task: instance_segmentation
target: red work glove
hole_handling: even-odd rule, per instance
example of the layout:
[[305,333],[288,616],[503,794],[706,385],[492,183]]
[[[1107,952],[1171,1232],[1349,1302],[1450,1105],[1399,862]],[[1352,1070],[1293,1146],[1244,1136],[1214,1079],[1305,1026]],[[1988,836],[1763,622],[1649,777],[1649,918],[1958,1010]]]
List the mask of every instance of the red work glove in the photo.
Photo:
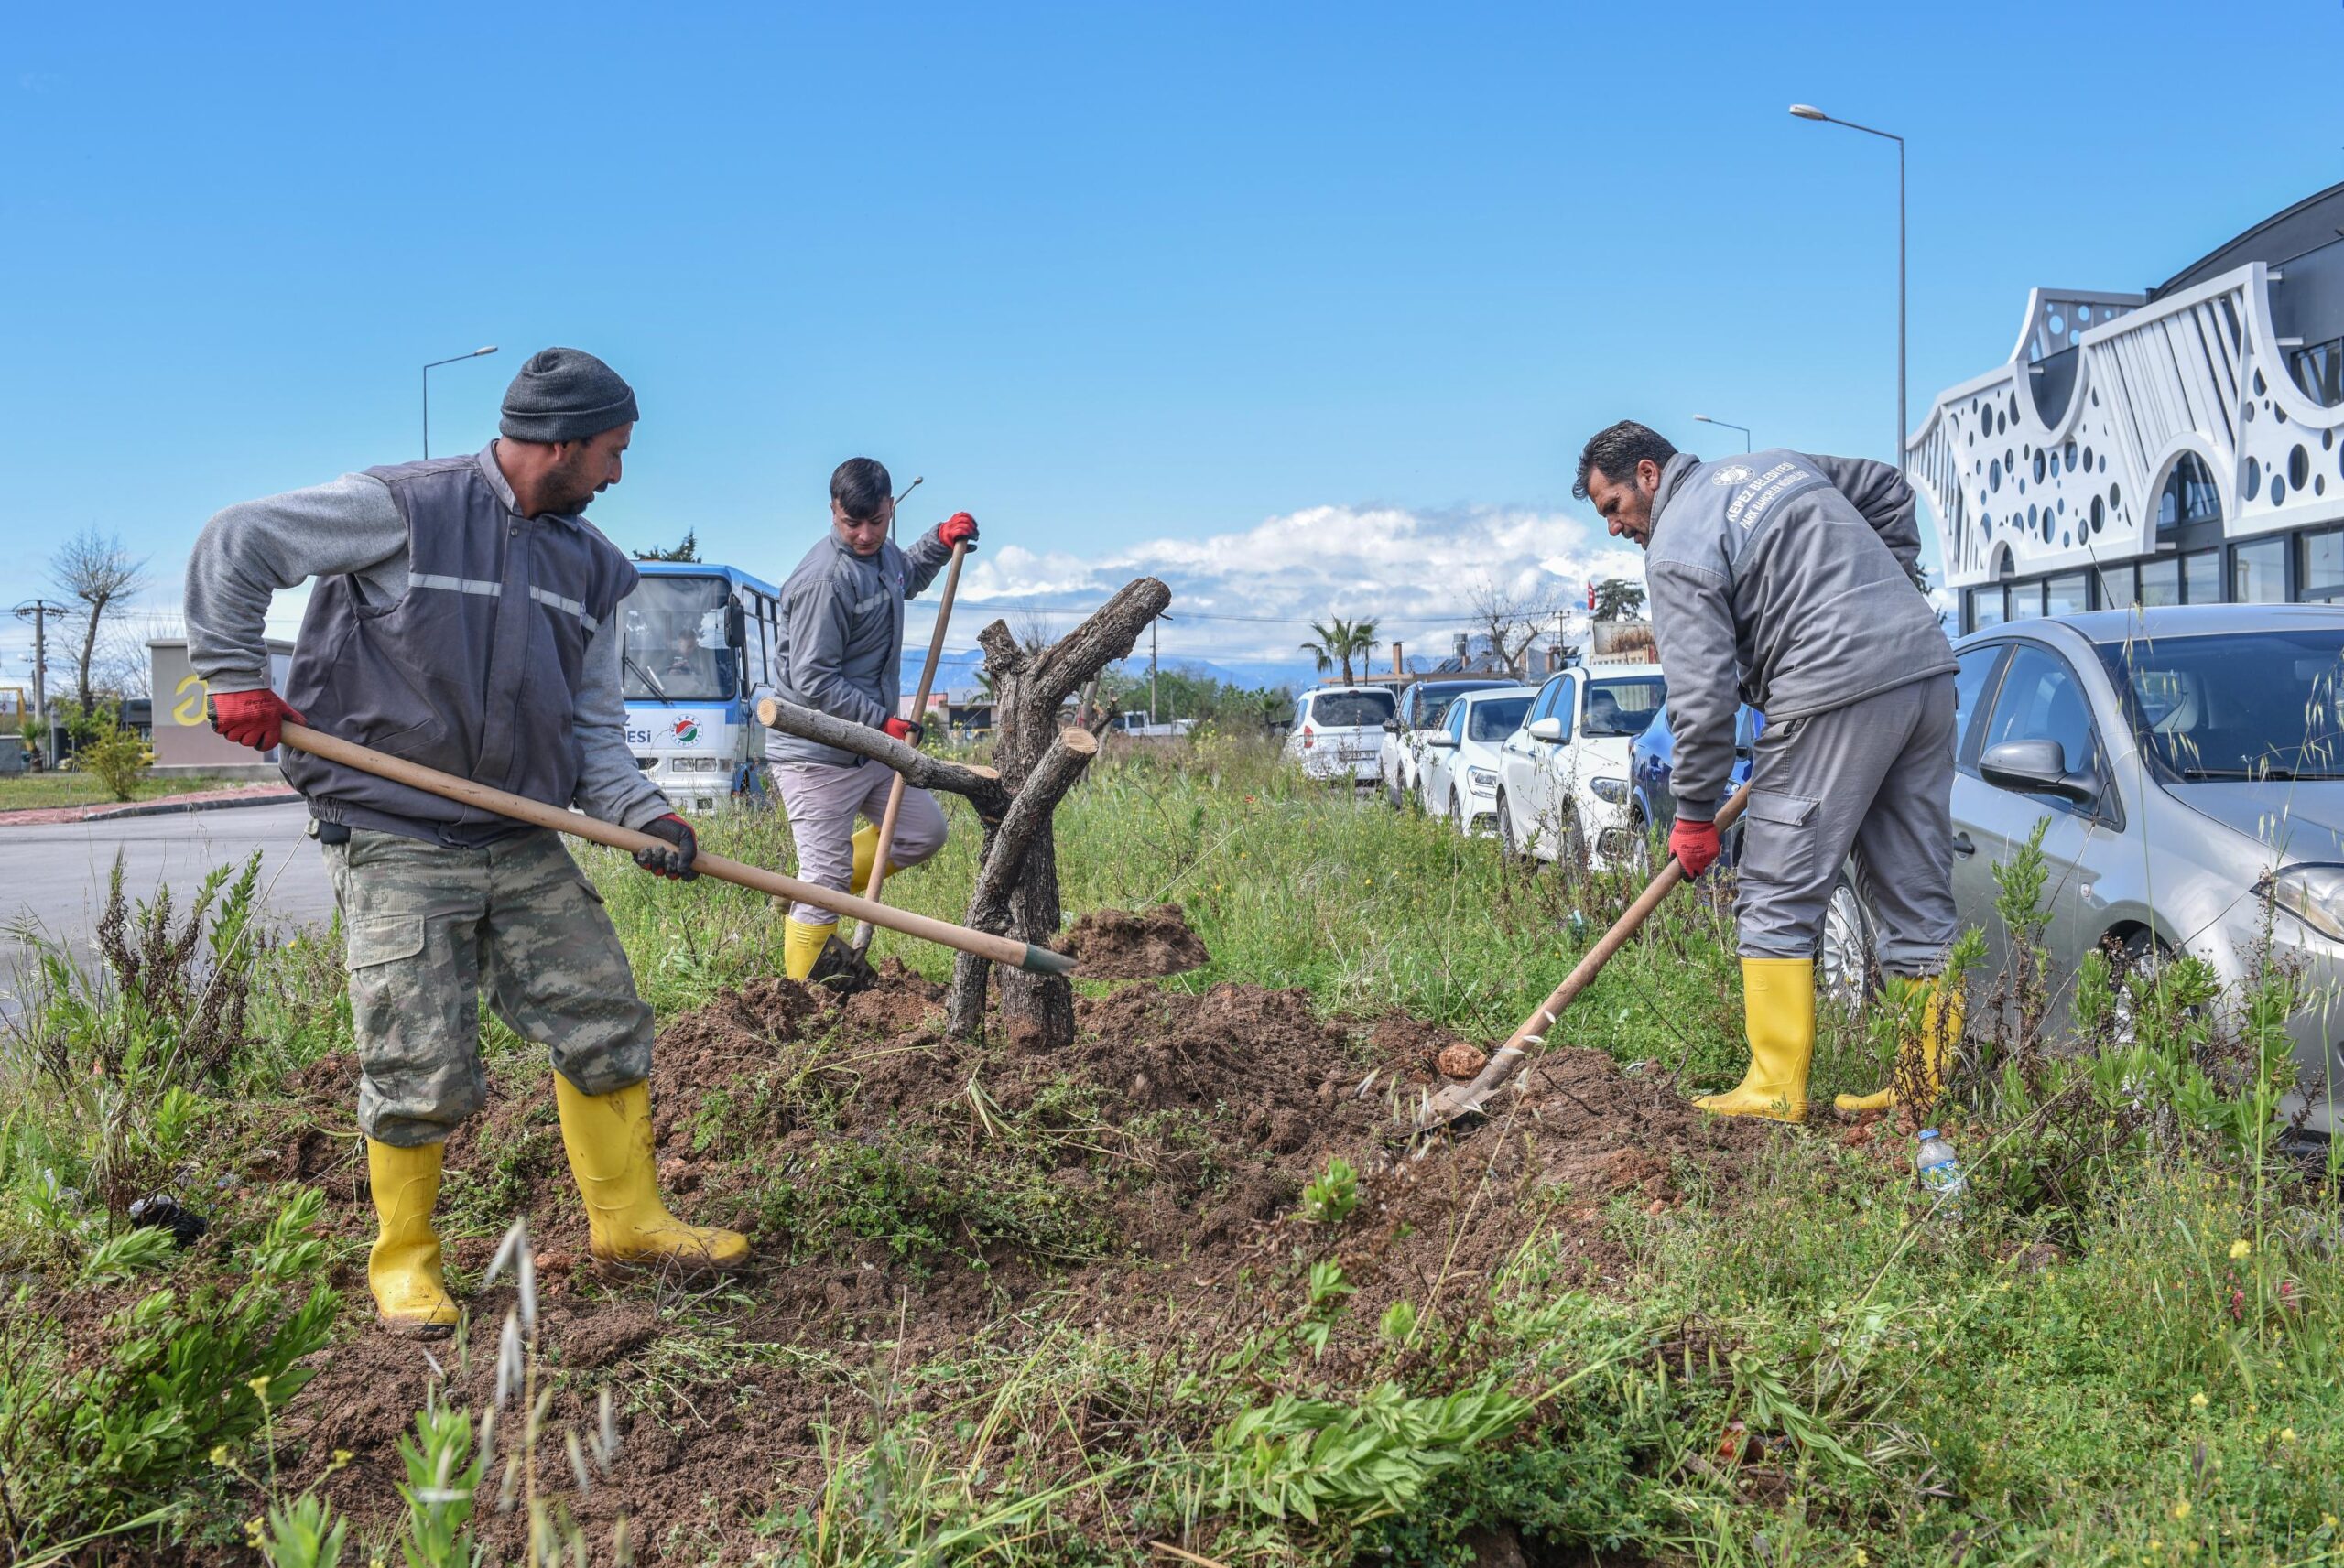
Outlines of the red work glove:
[[645,826],[641,830],[675,847],[668,849],[647,846],[635,851],[634,859],[640,868],[662,877],[688,881],[697,879],[699,873],[692,868],[697,852],[696,834],[689,823],[672,812]]
[[893,738],[914,746],[919,746],[924,739],[924,725],[897,717],[890,717],[884,720],[883,727],[884,732]]
[[244,691],[218,693],[212,695],[212,724],[216,732],[236,743],[262,752],[280,745],[282,722],[287,719],[306,724],[305,716],[287,705],[274,691],[265,687]]
[[1668,841],[1670,850],[1690,878],[1698,877],[1718,860],[1720,851],[1720,836],[1713,821],[1688,821],[1680,816],[1674,825]]
[[961,511],[939,525],[938,532],[939,539],[948,546],[959,546],[964,544],[971,550],[975,549],[978,534],[978,524],[971,514]]

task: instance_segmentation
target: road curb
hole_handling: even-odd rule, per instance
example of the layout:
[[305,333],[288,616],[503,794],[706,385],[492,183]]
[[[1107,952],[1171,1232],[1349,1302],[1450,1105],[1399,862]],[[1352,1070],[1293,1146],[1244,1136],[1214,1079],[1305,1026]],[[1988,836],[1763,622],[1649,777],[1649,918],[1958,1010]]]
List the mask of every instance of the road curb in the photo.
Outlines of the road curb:
[[0,832],[14,827],[56,827],[127,818],[277,805],[303,798],[297,792],[290,790],[255,795],[190,800],[166,800],[114,806],[83,808],[80,816],[51,816],[51,812],[69,811],[73,808],[31,807],[11,812],[0,812]]

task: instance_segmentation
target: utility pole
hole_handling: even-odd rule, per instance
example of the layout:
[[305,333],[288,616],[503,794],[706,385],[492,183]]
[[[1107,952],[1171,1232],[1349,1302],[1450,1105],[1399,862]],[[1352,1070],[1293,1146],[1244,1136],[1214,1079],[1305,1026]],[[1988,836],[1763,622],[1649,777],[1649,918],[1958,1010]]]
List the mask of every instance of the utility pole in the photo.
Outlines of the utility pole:
[[71,608],[37,598],[16,606],[13,612],[20,619],[30,621],[35,626],[36,642],[32,676],[33,687],[34,719],[40,725],[45,741],[47,723],[45,673],[46,664],[46,622],[49,618],[71,614]]
[[1150,626],[1151,640],[1149,725],[1152,729],[1156,722],[1158,648],[1157,623],[1161,616],[1151,620]]

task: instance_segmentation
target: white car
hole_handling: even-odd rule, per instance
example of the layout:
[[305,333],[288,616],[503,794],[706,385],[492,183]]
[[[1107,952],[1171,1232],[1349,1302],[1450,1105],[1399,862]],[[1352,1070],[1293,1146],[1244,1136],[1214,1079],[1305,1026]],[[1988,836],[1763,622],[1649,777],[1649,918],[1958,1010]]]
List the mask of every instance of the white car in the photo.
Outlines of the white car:
[[1662,710],[1667,689],[1660,668],[1647,664],[1599,664],[1562,671],[1541,687],[1520,728],[1501,746],[1495,816],[1498,833],[1509,856],[1580,867],[1601,859],[1601,846],[1608,831],[1629,824],[1633,742]]
[[1286,761],[1298,762],[1307,777],[1331,782],[1373,783],[1376,777],[1384,723],[1394,716],[1394,693],[1384,687],[1336,686],[1309,688],[1297,697],[1293,726],[1282,752]]
[[1501,749],[1506,739],[1521,726],[1539,689],[1527,685],[1503,687],[1467,693],[1450,703],[1443,727],[1427,735],[1419,785],[1428,811],[1446,818],[1470,836],[1489,831],[1494,819]]
[[1379,752],[1379,780],[1387,803],[1397,811],[1413,798],[1419,810],[1425,808],[1420,774],[1426,738],[1442,725],[1449,703],[1465,692],[1513,685],[1510,680],[1457,676],[1428,677],[1407,686],[1399,697],[1395,716],[1386,723]]

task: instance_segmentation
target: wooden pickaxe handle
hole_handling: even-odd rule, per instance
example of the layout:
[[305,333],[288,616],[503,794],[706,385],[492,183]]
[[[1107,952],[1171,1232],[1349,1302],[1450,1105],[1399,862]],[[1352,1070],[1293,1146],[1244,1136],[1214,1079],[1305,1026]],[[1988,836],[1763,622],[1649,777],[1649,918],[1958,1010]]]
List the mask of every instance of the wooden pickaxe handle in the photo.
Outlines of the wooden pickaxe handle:
[[[964,542],[953,546],[929,647],[918,685],[914,708],[915,720],[924,724],[928,701],[939,664],[968,545]],[[874,904],[881,902],[899,813],[908,783],[899,773],[893,781],[875,845],[875,856],[866,888],[866,897]],[[874,923],[866,918],[859,924],[850,945],[856,953],[865,953],[874,932]]]
[[[285,745],[399,784],[504,816],[559,831],[629,852],[647,848],[672,850],[670,841],[426,767],[295,723],[281,727]],[[1068,975],[1075,966],[1072,958],[1033,945],[876,903],[702,850],[692,863],[698,872],[782,899],[815,905],[1034,973]]]

